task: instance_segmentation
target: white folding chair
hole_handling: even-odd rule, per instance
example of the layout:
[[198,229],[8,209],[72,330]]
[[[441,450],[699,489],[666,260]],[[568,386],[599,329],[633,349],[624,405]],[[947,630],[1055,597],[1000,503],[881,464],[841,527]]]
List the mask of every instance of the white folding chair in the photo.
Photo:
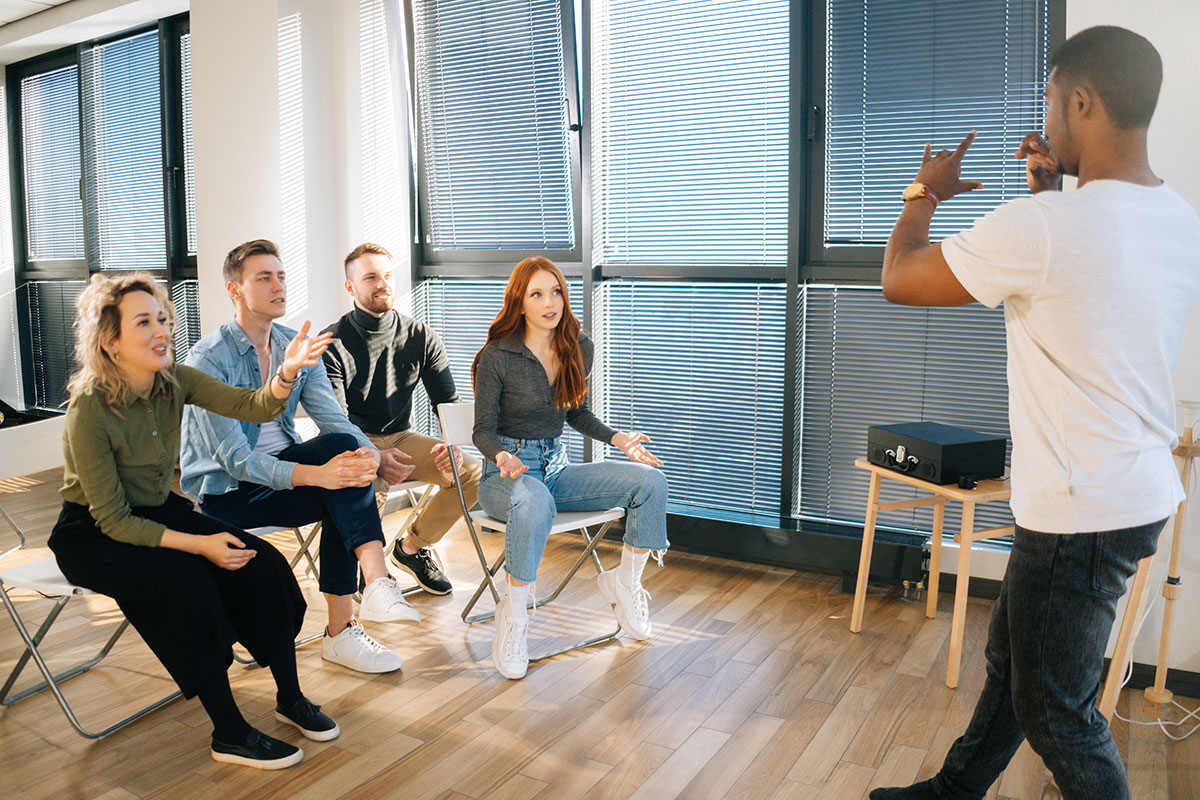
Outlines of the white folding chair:
[[[550,534],[578,532],[585,542],[585,547],[563,578],[549,594],[535,601],[535,605],[546,605],[554,601],[583,564],[590,558],[598,574],[604,570],[595,549],[614,522],[623,518],[626,512],[622,507],[592,512],[560,512],[553,518]],[[452,469],[464,519],[483,572],[483,580],[462,611],[462,619],[469,624],[494,619],[495,611],[471,615],[471,611],[485,590],[490,590],[493,600],[498,603],[500,599],[494,580],[504,562],[505,556],[503,549],[490,565],[481,544],[476,525],[501,532],[506,531],[506,522],[490,517],[484,510],[470,511],[465,500],[457,465],[452,459]],[[449,445],[463,447],[471,444],[474,424],[474,403],[447,404],[437,406],[440,424],[445,442]],[[622,629],[619,624],[612,632],[589,638],[544,654],[530,656],[530,662],[543,660],[559,654],[616,639]],[[594,526],[601,526],[593,535],[588,529]]]
[[[25,646],[0,690],[0,706],[10,706],[49,688],[72,727],[82,736],[91,739],[102,738],[180,697],[182,693],[177,690],[97,732],[83,727],[63,694],[60,684],[91,669],[107,656],[129,625],[124,618],[96,655],[57,673],[51,671],[40,650],[42,642],[70,599],[93,594],[89,590],[71,584],[61,573],[53,554],[40,559],[11,567],[0,567],[0,598]],[[0,431],[0,450],[6,457],[0,460],[0,481],[63,465],[61,442],[63,419],[59,418],[32,423]],[[28,590],[54,600],[55,604],[35,633],[31,634],[9,595],[12,590]],[[31,659],[44,677],[40,683],[15,693],[11,689]],[[0,507],[0,512],[18,536],[18,546],[6,551],[0,558],[27,546],[26,534],[6,510]]]

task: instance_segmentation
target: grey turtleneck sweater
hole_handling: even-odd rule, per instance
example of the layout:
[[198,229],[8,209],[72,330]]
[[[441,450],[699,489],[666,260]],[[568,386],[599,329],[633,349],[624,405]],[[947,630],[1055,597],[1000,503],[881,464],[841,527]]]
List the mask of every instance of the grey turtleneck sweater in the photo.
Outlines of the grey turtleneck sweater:
[[323,358],[333,389],[351,421],[366,433],[384,435],[408,430],[411,426],[412,395],[418,381],[423,383],[432,406],[459,400],[443,343],[435,332],[425,324],[392,310],[378,318],[356,307],[324,330],[333,332],[333,340]]

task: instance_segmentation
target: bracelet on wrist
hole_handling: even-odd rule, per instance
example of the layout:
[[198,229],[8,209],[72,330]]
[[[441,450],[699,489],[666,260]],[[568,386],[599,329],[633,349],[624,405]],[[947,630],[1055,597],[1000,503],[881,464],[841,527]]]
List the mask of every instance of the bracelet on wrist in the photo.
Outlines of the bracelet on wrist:
[[285,387],[290,389],[295,385],[298,380],[298,375],[292,379],[287,379],[284,375],[281,367],[276,371],[276,376]]

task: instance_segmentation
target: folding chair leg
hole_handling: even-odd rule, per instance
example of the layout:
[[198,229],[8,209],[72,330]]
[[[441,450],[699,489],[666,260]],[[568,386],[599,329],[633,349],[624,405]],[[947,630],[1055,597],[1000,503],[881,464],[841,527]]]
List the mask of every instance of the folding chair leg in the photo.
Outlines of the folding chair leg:
[[612,632],[585,640],[576,643],[553,651],[545,654],[531,655],[529,659],[530,663],[536,662],[548,659],[561,654],[603,643],[618,638],[622,630],[619,624]]
[[[551,593],[535,601],[537,606],[547,606],[558,597],[586,560],[591,556],[598,573],[602,572],[603,568],[595,549],[611,526],[612,520],[605,523],[593,537],[583,528],[580,532],[587,544],[573,565]],[[468,616],[471,610],[480,598],[490,579],[494,579],[504,561],[503,551],[490,567],[485,567],[488,575],[475,591],[462,612],[462,619],[469,624],[494,619],[495,611]]]
[[550,594],[538,601],[538,605],[546,605],[556,599],[587,558],[591,556],[598,573],[603,572],[603,568],[598,556],[595,552],[596,547],[612,525],[612,520],[604,524],[595,536],[589,536],[585,528],[580,531],[587,543],[585,548],[569,571]]
[[[8,596],[7,590],[0,583],[0,597],[26,647],[0,693],[0,705],[8,706],[49,688],[72,727],[82,736],[89,739],[101,739],[182,696],[182,692],[177,690],[98,732],[93,732],[83,727],[77,718],[59,687],[59,683],[90,669],[106,656],[129,624],[127,618],[123,621],[98,654],[55,675],[51,671],[38,650],[38,645],[71,596],[60,597],[35,636],[31,636]],[[8,692],[30,658],[34,661],[44,678],[42,683],[9,697]]]
[[[495,594],[494,578],[505,561],[505,554],[503,550],[491,566],[485,564],[484,569],[487,574],[474,593],[464,608],[461,617],[466,624],[474,624],[478,622],[494,619],[495,611],[468,616],[470,612],[481,597],[485,589],[490,585]],[[499,600],[497,593],[496,601],[498,604]]]
[[293,570],[301,558],[305,558],[308,564],[307,569],[315,581],[320,579],[318,569],[310,549],[317,536],[321,533],[322,522],[316,522],[307,537],[302,536],[298,527],[292,528],[298,544],[298,550],[288,563]]

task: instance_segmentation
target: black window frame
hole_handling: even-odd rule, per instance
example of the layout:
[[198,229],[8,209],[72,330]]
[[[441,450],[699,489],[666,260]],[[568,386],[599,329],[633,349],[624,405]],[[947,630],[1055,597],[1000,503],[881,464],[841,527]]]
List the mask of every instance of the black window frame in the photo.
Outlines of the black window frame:
[[527,257],[544,256],[555,262],[569,279],[583,277],[589,257],[590,221],[585,218],[584,183],[587,172],[586,151],[582,146],[584,123],[581,104],[584,83],[577,51],[575,8],[573,0],[558,0],[561,13],[565,87],[567,100],[568,137],[572,192],[572,209],[575,216],[576,244],[572,250],[507,249],[463,250],[438,255],[431,246],[431,227],[427,199],[427,176],[424,167],[424,143],[419,120],[419,109],[413,0],[402,0],[409,82],[407,96],[411,104],[409,118],[413,123],[411,135],[416,156],[411,177],[414,186],[412,263],[414,284],[426,278],[507,278],[514,264]]
[[[162,189],[166,259],[164,268],[145,271],[166,283],[171,294],[178,282],[197,279],[197,256],[187,254],[186,211],[182,117],[182,80],[179,45],[182,36],[190,32],[189,14],[184,12],[58,49],[6,66],[7,106],[11,224],[17,294],[18,339],[22,368],[24,401],[28,407],[37,407],[34,368],[34,343],[29,316],[30,308],[27,285],[34,282],[87,281],[93,272],[88,263],[87,221],[84,225],[85,251],[83,258],[49,263],[29,261],[20,83],[26,77],[70,66],[80,69],[84,50],[157,30],[159,49],[159,86],[162,144]],[[81,214],[88,213],[82,199],[83,139],[82,86],[80,82],[78,100],[80,132]]]

